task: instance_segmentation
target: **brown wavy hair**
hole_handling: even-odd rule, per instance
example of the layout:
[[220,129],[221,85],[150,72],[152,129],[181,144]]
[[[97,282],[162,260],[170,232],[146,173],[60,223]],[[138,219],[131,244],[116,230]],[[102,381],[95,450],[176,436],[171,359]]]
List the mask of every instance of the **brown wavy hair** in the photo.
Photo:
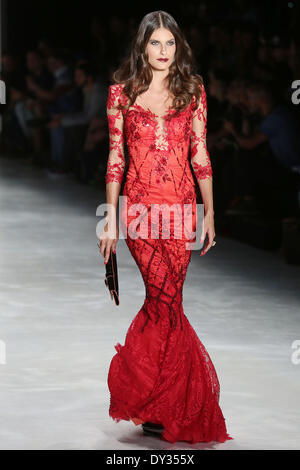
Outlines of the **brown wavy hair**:
[[159,10],[146,14],[140,23],[137,31],[132,40],[130,54],[121,64],[119,68],[113,73],[112,78],[115,83],[120,83],[124,84],[123,90],[129,100],[126,106],[120,105],[121,108],[128,108],[135,103],[137,96],[144,92],[149,88],[153,75],[152,68],[148,61],[145,49],[153,31],[161,27],[168,29],[175,36],[176,46],[175,58],[169,69],[169,75],[166,77],[168,88],[174,97],[173,102],[173,108],[179,112],[187,107],[191,102],[195,94],[197,106],[198,106],[201,94],[201,86],[203,82],[202,76],[194,72],[195,68],[195,60],[191,49],[186,39],[184,34],[180,29],[174,18],[169,13]]

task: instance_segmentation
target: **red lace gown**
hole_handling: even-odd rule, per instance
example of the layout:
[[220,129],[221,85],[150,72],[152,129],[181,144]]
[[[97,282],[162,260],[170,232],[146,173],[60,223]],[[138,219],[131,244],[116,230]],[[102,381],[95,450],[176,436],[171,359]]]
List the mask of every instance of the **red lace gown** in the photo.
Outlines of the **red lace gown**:
[[[188,160],[189,148],[191,144],[191,163],[197,179],[212,178],[212,169],[206,145],[206,124],[207,116],[206,93],[203,85],[198,108],[194,96],[190,106],[178,113],[170,107],[162,117],[135,103],[127,109],[118,109],[119,105],[129,103],[122,84],[113,84],[109,88],[107,111],[110,139],[110,149],[105,183],[116,182],[121,184],[125,167],[124,148],[125,136],[129,155],[129,163],[123,195],[127,197],[127,204],[123,202],[120,214],[122,232],[127,229],[126,243],[141,273],[145,286],[145,301],[129,327],[123,347],[119,342],[115,346],[116,352],[111,361],[108,376],[110,399],[109,415],[117,422],[134,418],[161,424],[165,428],[161,438],[169,442],[186,441],[191,443],[215,441],[222,442],[231,438],[227,432],[224,418],[219,405],[220,386],[214,366],[207,351],[184,314],[182,300],[183,285],[192,251],[186,248],[186,242],[193,239],[189,230],[180,237],[174,237],[174,228],[180,220],[180,210],[170,216],[171,227],[170,236],[161,237],[164,230],[160,219],[155,219],[153,209],[155,204],[175,205],[180,209],[184,203],[193,208],[188,226],[195,232],[197,219],[195,186]],[[138,229],[143,230],[143,236],[132,236]],[[144,216],[149,216],[149,226],[143,223],[148,219]],[[135,207],[143,207],[138,214]],[[150,220],[152,214],[152,233]]]

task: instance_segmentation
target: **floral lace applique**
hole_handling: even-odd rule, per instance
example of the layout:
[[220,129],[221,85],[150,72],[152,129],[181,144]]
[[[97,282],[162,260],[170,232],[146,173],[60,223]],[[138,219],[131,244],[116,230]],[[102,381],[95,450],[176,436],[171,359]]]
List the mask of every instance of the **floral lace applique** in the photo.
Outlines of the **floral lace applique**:
[[124,141],[126,135],[132,166],[139,170],[151,164],[154,178],[153,184],[171,182],[172,176],[169,170],[172,167],[183,168],[188,154],[188,146],[191,145],[191,165],[198,180],[212,178],[213,174],[208,150],[206,144],[207,118],[207,99],[204,86],[202,86],[202,92],[198,108],[195,108],[195,100],[184,110],[178,115],[175,109],[169,107],[164,115],[160,116],[136,103],[128,109],[116,109],[119,102],[126,106],[128,99],[123,93],[123,84],[117,84],[109,86],[109,95],[107,103],[107,112],[110,135],[110,151],[106,176],[106,182],[122,182],[125,165],[124,150]]
[[212,178],[213,175],[211,163],[206,143],[207,125],[207,99],[204,86],[202,86],[202,92],[198,108],[193,113],[191,137],[191,163],[193,167],[196,178],[200,180],[208,178]]
[[123,117],[122,111],[116,108],[120,101],[120,93],[118,89],[110,85],[109,90],[109,94],[107,102],[107,115],[109,131],[109,153],[106,176],[105,178],[106,184],[112,182],[122,183],[125,166],[124,146]]
[[[170,106],[167,110],[162,116],[160,116],[154,113],[148,108],[146,109],[138,104],[134,103],[133,107],[143,112],[147,113],[152,120],[155,132],[155,139],[154,146],[155,150],[160,150],[165,151],[169,150],[168,129],[168,123],[170,120],[170,116],[174,111]],[[147,123],[146,125],[148,126],[151,124]]]

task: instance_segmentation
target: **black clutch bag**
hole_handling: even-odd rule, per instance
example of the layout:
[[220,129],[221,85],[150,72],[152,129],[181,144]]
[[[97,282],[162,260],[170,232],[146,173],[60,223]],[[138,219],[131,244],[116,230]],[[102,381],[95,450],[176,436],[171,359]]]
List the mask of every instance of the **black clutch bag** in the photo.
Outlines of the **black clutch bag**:
[[[111,251],[110,254],[107,264],[105,266],[105,278],[104,280],[105,284],[109,290],[111,297],[112,300],[114,300],[116,305],[119,305],[119,291],[118,280],[117,259],[116,254]],[[99,244],[98,245],[100,248]]]

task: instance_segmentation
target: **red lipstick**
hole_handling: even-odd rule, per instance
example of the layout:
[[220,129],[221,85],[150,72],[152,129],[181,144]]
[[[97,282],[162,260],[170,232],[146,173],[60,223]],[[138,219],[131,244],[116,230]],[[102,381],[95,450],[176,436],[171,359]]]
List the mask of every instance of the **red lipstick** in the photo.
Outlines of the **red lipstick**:
[[164,62],[168,61],[168,58],[161,58],[157,60],[162,61]]

